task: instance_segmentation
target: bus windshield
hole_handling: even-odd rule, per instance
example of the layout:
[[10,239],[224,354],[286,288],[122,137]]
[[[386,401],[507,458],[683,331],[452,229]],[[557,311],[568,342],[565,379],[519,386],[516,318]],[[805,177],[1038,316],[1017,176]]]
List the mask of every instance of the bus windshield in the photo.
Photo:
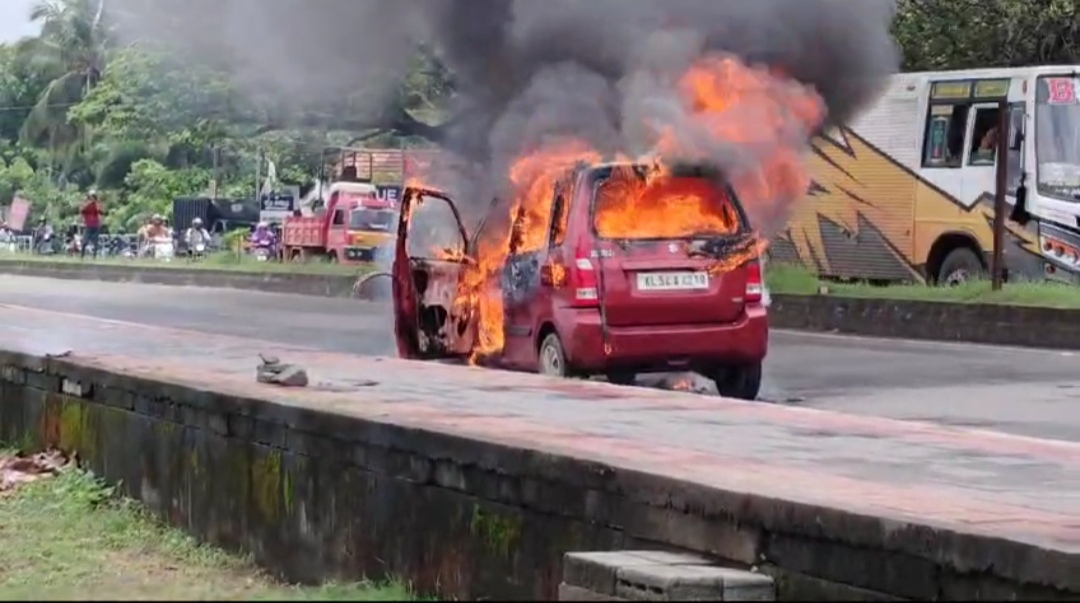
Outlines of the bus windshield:
[[1080,99],[1080,79],[1070,76],[1045,76],[1039,78],[1036,88],[1035,145],[1037,168],[1037,182],[1039,194],[1068,201],[1080,201]]

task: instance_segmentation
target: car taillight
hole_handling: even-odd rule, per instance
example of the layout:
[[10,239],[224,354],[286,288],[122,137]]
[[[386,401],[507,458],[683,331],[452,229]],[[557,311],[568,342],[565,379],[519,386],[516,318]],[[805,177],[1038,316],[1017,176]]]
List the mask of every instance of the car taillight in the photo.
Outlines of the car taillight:
[[569,267],[569,276],[568,283],[572,296],[571,307],[593,307],[599,304],[598,289],[598,283],[595,265],[586,251],[580,250],[575,254],[575,258]]
[[746,277],[746,287],[744,299],[746,303],[761,303],[763,298],[763,287],[762,272],[760,262],[755,259],[748,263],[745,269]]

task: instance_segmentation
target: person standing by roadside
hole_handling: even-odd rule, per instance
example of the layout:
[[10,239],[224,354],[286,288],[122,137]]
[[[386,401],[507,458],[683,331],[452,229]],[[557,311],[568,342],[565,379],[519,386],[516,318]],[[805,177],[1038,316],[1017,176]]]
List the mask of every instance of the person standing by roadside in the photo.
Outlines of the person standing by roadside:
[[101,226],[102,208],[96,191],[91,190],[88,194],[85,202],[81,210],[84,226],[84,235],[82,239],[80,254],[81,259],[85,257],[87,246],[92,245],[93,247],[92,257],[96,259],[99,249],[99,242]]

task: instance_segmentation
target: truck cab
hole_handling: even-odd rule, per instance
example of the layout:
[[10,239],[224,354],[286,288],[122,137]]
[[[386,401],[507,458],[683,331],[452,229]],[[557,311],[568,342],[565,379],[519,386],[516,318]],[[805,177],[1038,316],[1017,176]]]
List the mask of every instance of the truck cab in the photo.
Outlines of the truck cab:
[[283,252],[287,260],[306,261],[321,257],[333,262],[363,262],[374,261],[379,251],[392,242],[397,209],[394,201],[379,198],[377,186],[369,183],[351,182],[334,182],[323,192],[307,199],[301,206],[300,215],[286,218],[282,227]]
[[334,147],[323,150],[322,167],[315,187],[300,203],[296,214],[285,219],[282,226],[282,252],[285,260],[302,261],[319,258],[346,263],[376,261],[383,253],[390,256],[406,167],[405,153],[399,149],[359,149]]

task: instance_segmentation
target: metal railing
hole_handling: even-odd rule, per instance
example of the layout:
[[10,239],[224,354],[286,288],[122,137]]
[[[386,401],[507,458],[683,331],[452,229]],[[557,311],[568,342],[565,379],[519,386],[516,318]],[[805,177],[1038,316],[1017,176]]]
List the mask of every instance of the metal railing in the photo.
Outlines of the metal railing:
[[0,235],[0,254],[8,255],[23,254],[30,254],[32,245],[32,237],[28,235]]

